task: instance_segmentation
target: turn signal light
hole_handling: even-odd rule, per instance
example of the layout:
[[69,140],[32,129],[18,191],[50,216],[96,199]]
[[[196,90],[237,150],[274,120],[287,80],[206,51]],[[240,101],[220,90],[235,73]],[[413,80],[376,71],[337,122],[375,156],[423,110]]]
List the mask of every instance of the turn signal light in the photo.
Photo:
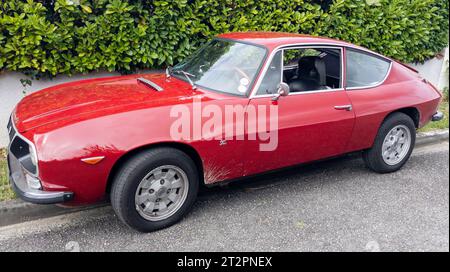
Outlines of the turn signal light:
[[81,161],[86,163],[89,164],[94,165],[98,163],[104,159],[106,157],[104,156],[98,156],[96,157],[92,157],[81,159]]

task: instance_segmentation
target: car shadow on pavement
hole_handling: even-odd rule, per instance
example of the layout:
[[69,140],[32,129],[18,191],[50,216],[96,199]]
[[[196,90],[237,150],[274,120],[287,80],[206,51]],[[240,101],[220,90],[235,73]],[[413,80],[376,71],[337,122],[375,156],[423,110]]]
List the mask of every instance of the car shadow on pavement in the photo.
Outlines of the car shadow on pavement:
[[[302,182],[303,178],[321,174],[325,172],[334,172],[337,170],[341,171],[344,169],[351,167],[355,171],[370,172],[364,165],[359,152],[357,152],[310,163],[297,165],[260,174],[253,176],[228,181],[208,186],[201,186],[198,198],[199,200],[206,199],[213,197],[216,195],[230,194],[237,191],[249,192],[273,187],[288,183],[295,183]],[[358,166],[349,165],[349,162],[355,162],[359,160]]]

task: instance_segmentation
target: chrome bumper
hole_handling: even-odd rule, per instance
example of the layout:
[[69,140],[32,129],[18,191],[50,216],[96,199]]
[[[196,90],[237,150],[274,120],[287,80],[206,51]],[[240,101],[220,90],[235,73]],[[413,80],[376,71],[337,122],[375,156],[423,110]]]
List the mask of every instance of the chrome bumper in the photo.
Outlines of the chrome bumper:
[[23,168],[21,164],[17,158],[15,158],[13,154],[9,153],[7,158],[8,162],[9,176],[11,185],[14,190],[19,197],[28,202],[39,204],[53,204],[60,203],[72,200],[74,195],[72,192],[50,191],[45,191],[29,188],[27,181],[27,175],[29,175]]
[[443,119],[444,118],[444,114],[443,113],[438,111],[438,112],[435,113],[432,117],[431,121],[439,121]]

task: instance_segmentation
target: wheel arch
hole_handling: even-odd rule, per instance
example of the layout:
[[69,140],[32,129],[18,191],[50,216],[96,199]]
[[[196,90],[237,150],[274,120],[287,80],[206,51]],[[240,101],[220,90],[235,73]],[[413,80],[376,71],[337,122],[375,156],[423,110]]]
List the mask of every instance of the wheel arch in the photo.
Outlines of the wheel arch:
[[162,142],[158,143],[155,143],[144,145],[128,151],[119,158],[114,164],[108,176],[105,192],[107,195],[111,191],[111,187],[113,183],[115,177],[118,172],[123,164],[131,158],[137,154],[145,150],[162,147],[168,147],[177,149],[183,152],[189,156],[194,162],[197,168],[199,174],[200,180],[200,184],[204,185],[203,170],[203,164],[200,156],[196,149],[191,146],[187,144],[176,142]]
[[418,129],[420,125],[420,111],[415,107],[406,107],[402,108],[399,108],[391,111],[387,113],[384,117],[377,125],[378,126],[375,134],[371,140],[370,143],[364,150],[372,147],[374,144],[375,139],[378,132],[382,125],[389,117],[398,112],[403,113],[410,117],[412,119],[416,129]]
[[421,115],[419,110],[415,107],[404,107],[406,108],[401,108],[390,112],[383,120],[383,121],[380,125],[390,116],[395,113],[400,112],[405,114],[409,116],[413,121],[415,125],[416,129],[419,128],[420,123],[420,119]]

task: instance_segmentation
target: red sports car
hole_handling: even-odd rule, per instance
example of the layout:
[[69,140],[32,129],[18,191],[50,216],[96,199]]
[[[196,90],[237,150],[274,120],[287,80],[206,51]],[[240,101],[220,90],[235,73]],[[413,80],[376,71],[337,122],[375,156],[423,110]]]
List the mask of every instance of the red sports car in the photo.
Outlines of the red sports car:
[[135,229],[146,232],[166,227],[180,220],[193,205],[200,185],[208,185],[361,150],[367,167],[381,174],[399,170],[408,159],[415,144],[415,131],[430,121],[440,120],[443,114],[436,111],[442,95],[412,68],[384,56],[345,42],[324,38],[284,33],[251,32],[222,34],[210,41],[184,61],[167,69],[165,73],[122,76],[73,82],[51,87],[26,96],[14,109],[8,127],[10,138],[8,160],[11,184],[19,196],[29,202],[47,204],[58,203],[70,206],[92,203],[109,197],[113,208],[121,220]]

